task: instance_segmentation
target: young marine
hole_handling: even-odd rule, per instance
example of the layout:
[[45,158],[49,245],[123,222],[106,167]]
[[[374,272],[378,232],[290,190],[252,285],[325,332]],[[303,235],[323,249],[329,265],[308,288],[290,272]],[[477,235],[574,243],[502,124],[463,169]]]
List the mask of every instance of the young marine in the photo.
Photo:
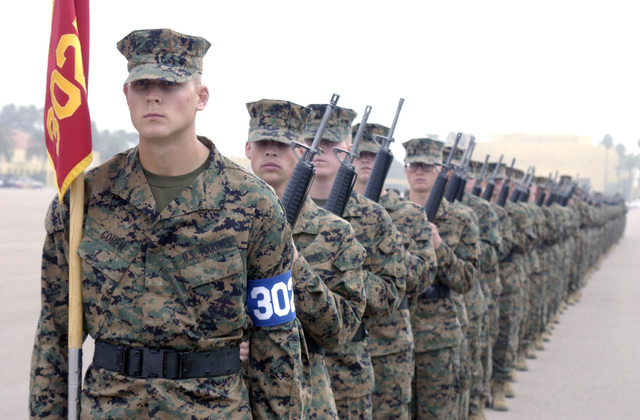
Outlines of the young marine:
[[[337,419],[338,415],[324,358],[325,349],[344,347],[360,326],[366,303],[362,266],[366,252],[356,240],[353,230],[347,222],[313,203],[307,196],[293,229],[293,239],[300,253],[292,269],[294,295],[297,317],[302,323],[309,350],[311,373],[311,400],[309,418]],[[246,104],[250,115],[249,138],[245,147],[245,153],[255,173],[273,187],[278,197],[282,198],[297,162],[294,152],[290,147],[290,141],[303,142],[308,121],[315,113],[310,109],[287,101],[275,100],[262,100]]]
[[[453,299],[453,294],[463,294],[470,290],[476,280],[476,270],[478,255],[478,230],[469,216],[443,199],[434,220],[442,241],[436,253],[438,266],[437,274],[432,286],[419,296],[412,324],[414,336],[416,370],[413,383],[412,414],[414,418],[429,419],[457,418],[461,399],[460,386],[460,355],[463,336],[457,307]],[[416,138],[403,143],[406,151],[405,162],[405,173],[410,186],[410,200],[422,206],[426,203],[439,171],[435,168],[442,163],[443,142],[427,138]]]
[[[306,409],[301,346],[302,329],[292,306],[276,309],[263,291],[284,290],[293,300],[290,278],[294,255],[290,230],[282,207],[272,190],[256,177],[221,155],[209,138],[196,136],[195,115],[206,107],[210,93],[201,80],[203,57],[211,44],[203,38],[186,35],[167,29],[133,31],[116,45],[127,59],[129,74],[123,88],[133,123],[139,134],[139,145],[114,157],[86,174],[84,236],[78,251],[82,261],[82,284],[85,333],[96,340],[95,352],[84,381],[81,403],[82,418],[300,418]],[[54,199],[47,214],[42,266],[42,304],[32,357],[29,406],[31,418],[54,418],[67,417],[67,335],[69,203]],[[251,342],[247,373],[240,369],[239,344],[247,336]]]
[[[394,191],[382,189],[379,203],[390,215],[396,227],[402,234],[405,250],[405,263],[407,267],[407,291],[399,309],[385,319],[372,320],[369,325],[369,336],[368,340],[375,377],[375,390],[373,394],[373,419],[410,419],[409,405],[411,398],[411,382],[414,374],[413,337],[411,326],[409,297],[412,301],[425,291],[435,277],[437,266],[435,251],[441,242],[434,224],[429,223],[423,208],[410,201],[404,200]],[[368,123],[365,127],[357,149],[358,156],[353,162],[357,175],[354,190],[363,195],[371,174],[379,147],[374,140],[374,135],[387,136],[389,129],[383,125]],[[353,136],[358,131],[360,124],[353,126]]]
[[[348,201],[342,218],[350,223],[356,234],[356,239],[365,249],[367,253],[363,267],[365,288],[367,299],[365,314],[361,327],[345,346],[339,349],[327,350],[326,357],[332,385],[340,418],[372,418],[371,400],[374,389],[374,375],[366,337],[368,325],[371,321],[391,316],[398,308],[405,293],[406,283],[406,268],[404,264],[402,238],[384,208],[353,191]],[[316,177],[311,187],[309,194],[316,204],[324,207],[341,163],[332,151],[335,146],[346,151],[351,141],[351,126],[356,115],[354,111],[346,108],[336,107],[331,116],[319,146],[323,152],[314,158]],[[307,144],[311,144],[327,105],[308,105],[317,113],[307,129],[306,140]]]

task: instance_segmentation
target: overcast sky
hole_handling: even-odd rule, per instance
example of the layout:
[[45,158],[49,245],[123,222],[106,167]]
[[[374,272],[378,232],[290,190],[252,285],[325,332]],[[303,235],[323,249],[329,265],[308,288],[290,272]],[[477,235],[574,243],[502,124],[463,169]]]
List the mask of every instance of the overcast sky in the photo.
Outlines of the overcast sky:
[[[245,103],[261,99],[285,99],[302,105],[328,102],[333,92],[340,95],[339,106],[355,109],[361,117],[366,105],[373,106],[369,121],[390,125],[400,97],[405,99],[395,134],[394,154],[400,159],[405,155],[400,143],[432,132],[444,138],[451,131],[473,132],[479,141],[487,141],[491,133],[564,134],[591,136],[597,144],[607,132],[630,151],[638,152],[640,101],[640,64],[637,13],[631,1],[610,0],[462,1],[235,1],[95,0],[91,2],[91,36],[89,98],[90,115],[100,129],[133,131],[121,86],[126,76],[126,59],[116,50],[116,43],[134,29],[166,28],[204,37],[213,44],[204,61],[204,80],[212,93],[208,106],[197,118],[198,133],[210,137],[227,156],[242,156],[249,121]],[[4,41],[0,107],[10,103],[43,107],[51,13],[51,0],[22,0],[1,3],[0,32]]]

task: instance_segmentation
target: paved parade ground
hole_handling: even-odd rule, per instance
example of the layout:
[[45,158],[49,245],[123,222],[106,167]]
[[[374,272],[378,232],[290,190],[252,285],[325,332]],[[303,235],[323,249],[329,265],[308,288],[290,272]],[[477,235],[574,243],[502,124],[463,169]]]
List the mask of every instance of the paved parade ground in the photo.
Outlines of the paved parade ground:
[[[517,398],[508,400],[510,412],[485,411],[489,420],[566,419],[640,419],[640,208],[628,212],[626,234],[602,262],[600,268],[591,276],[579,302],[565,310],[544,351],[539,351],[537,360],[528,360],[529,372],[518,372],[518,382],[513,384]],[[49,202],[55,194],[53,189],[35,190],[0,189],[0,329],[2,336],[0,347],[0,419],[22,419],[27,417],[27,402],[30,358],[40,303],[40,255],[44,237],[44,218]],[[86,362],[90,359],[92,348],[90,344],[84,348]]]

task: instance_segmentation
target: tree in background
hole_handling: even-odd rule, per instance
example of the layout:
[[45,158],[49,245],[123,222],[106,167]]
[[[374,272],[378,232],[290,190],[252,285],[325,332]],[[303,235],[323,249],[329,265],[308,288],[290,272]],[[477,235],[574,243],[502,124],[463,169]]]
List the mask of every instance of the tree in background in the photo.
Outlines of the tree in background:
[[608,163],[609,151],[613,146],[613,141],[612,137],[608,134],[606,134],[600,144],[605,146],[606,151],[605,156],[605,163],[604,184],[604,188],[605,192],[607,190],[608,178]]

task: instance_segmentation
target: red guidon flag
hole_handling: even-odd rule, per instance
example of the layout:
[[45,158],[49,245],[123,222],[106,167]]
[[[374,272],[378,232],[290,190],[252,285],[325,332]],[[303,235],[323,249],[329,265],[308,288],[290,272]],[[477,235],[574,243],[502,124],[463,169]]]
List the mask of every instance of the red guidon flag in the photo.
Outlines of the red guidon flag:
[[89,0],[53,0],[52,25],[48,58],[46,93],[44,112],[45,136],[49,159],[54,170],[58,192],[61,200],[73,180],[86,169],[93,159],[91,132],[91,123],[87,99],[89,53]]

